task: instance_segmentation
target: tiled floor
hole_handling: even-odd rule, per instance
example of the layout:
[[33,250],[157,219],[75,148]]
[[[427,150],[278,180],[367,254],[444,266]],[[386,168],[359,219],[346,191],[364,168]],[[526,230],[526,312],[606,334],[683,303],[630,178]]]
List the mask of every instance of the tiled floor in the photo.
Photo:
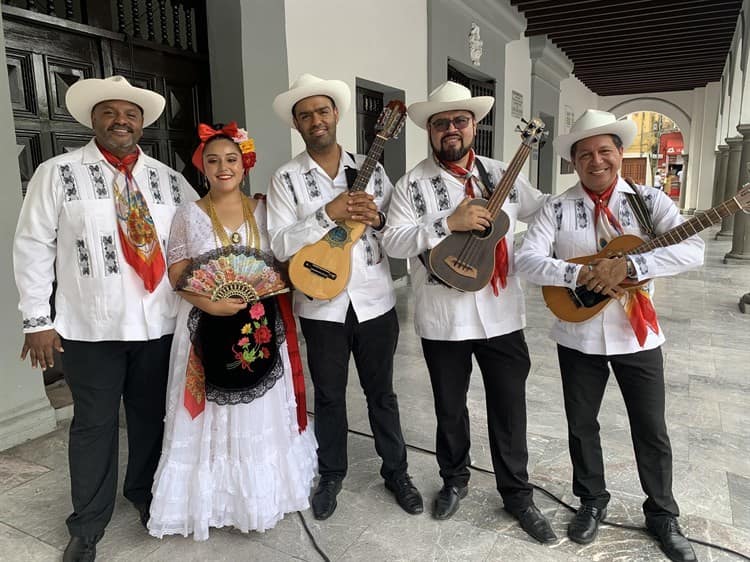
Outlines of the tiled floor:
[[[691,536],[750,554],[750,428],[748,417],[750,402],[750,315],[740,315],[737,303],[741,294],[750,292],[750,264],[721,264],[721,259],[731,246],[730,241],[714,241],[708,232],[706,266],[701,270],[657,282],[656,306],[668,340],[666,346],[668,420],[674,452],[674,489],[681,508],[683,528]],[[562,538],[551,546],[541,546],[526,536],[503,510],[491,475],[474,472],[468,496],[453,519],[439,523],[428,515],[408,516],[396,506],[378,475],[379,463],[370,438],[352,434],[349,441],[351,465],[335,515],[325,522],[316,522],[308,511],[304,515],[319,544],[332,560],[466,560],[529,561],[566,560],[664,560],[659,550],[645,533],[606,526],[592,545],[582,547]],[[0,454],[0,560],[21,561],[58,560],[68,539],[64,521],[70,509],[66,452],[67,426],[63,425],[53,433]],[[120,497],[113,518],[99,547],[99,560],[187,561],[212,560],[319,560],[297,514],[288,516],[271,531],[245,535],[229,530],[214,530],[206,543],[175,536],[161,541],[148,537],[137,522],[136,512]],[[537,287],[527,287],[528,327],[526,334],[532,356],[532,372],[528,382],[529,470],[533,482],[572,502],[565,422],[554,347],[546,334],[551,318],[541,301]],[[430,389],[419,345],[410,321],[413,305],[406,288],[398,289],[402,333],[397,354],[397,388],[407,443],[432,450],[435,425]],[[608,515],[612,521],[640,525],[642,495],[636,473],[625,411],[616,384],[609,384],[600,418],[609,487],[613,496]],[[490,468],[481,377],[473,378],[469,399],[473,437],[472,459],[477,466]],[[429,504],[440,486],[434,456],[414,450],[409,453],[410,471]],[[352,376],[349,393],[350,428],[362,432],[370,432],[362,394]],[[536,502],[551,519],[558,536],[563,537],[570,513],[537,491]],[[696,545],[700,560],[736,560],[730,555]]]

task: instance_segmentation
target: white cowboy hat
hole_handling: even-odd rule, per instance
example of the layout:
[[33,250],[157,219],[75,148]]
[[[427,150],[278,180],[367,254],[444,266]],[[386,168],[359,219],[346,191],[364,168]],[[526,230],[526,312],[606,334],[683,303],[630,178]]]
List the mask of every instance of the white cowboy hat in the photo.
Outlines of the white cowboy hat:
[[437,87],[429,94],[428,101],[412,103],[408,108],[407,112],[412,121],[421,128],[426,129],[429,118],[438,113],[455,110],[464,110],[472,112],[477,122],[489,113],[496,98],[489,96],[482,96],[472,97],[469,89],[462,85],[451,81],[446,81]]
[[345,82],[338,80],[326,80],[310,74],[305,73],[298,77],[291,85],[289,90],[277,95],[272,106],[275,113],[286,123],[291,127],[295,128],[293,120],[292,109],[296,103],[306,98],[314,96],[326,96],[333,99],[339,114],[346,112],[350,106],[351,98],[351,91]]
[[143,127],[150,125],[158,119],[165,107],[165,98],[159,94],[153,91],[132,86],[123,76],[116,75],[103,79],[92,78],[80,80],[68,88],[66,95],[66,106],[70,114],[80,123],[92,129],[91,114],[93,109],[98,103],[109,100],[124,100],[139,106],[143,112]]
[[588,109],[583,114],[572,126],[568,134],[558,136],[553,143],[559,154],[567,160],[572,161],[571,154],[571,147],[580,140],[594,136],[608,134],[617,135],[621,140],[624,148],[631,145],[637,134],[637,126],[632,120],[626,119],[618,120],[614,114],[604,111]]

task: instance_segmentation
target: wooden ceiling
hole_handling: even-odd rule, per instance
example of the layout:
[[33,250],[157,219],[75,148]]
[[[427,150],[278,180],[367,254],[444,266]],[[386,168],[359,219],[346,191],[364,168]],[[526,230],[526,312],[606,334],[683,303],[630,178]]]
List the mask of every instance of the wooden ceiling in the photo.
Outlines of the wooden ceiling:
[[527,20],[526,36],[546,35],[574,64],[573,74],[599,96],[693,89],[720,80],[743,0],[607,0],[509,0]]

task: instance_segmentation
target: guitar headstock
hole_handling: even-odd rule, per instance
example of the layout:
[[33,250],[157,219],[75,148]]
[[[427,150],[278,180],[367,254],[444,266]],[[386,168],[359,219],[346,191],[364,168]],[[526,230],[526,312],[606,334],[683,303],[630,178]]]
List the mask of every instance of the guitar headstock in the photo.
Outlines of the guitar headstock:
[[401,100],[391,100],[383,109],[374,128],[378,135],[386,139],[397,138],[401,130],[405,123],[407,114],[406,110],[406,106]]
[[525,124],[525,128],[521,130],[520,126],[516,126],[516,130],[521,133],[522,143],[530,147],[537,143],[543,143],[548,133],[545,129],[546,125],[538,118],[534,118],[528,122],[523,119],[521,121]]

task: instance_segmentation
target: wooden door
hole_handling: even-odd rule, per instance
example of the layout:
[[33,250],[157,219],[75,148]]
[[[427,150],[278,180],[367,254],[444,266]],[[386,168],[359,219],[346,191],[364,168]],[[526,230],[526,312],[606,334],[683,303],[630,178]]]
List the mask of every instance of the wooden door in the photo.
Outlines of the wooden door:
[[[171,28],[167,28],[163,1],[161,13],[153,9],[145,13],[142,8],[154,3],[134,0],[129,4],[133,13],[125,13],[122,2],[91,0],[90,4],[66,2],[75,8],[57,14],[54,3],[47,3],[48,9],[44,13],[20,7],[18,2],[4,2],[2,7],[9,81],[16,133],[23,190],[38,165],[51,157],[84,145],[93,137],[92,131],[75,121],[65,107],[65,95],[68,88],[79,79],[122,74],[133,84],[156,91],[166,98],[166,110],[155,123],[146,128],[139,144],[145,152],[183,173],[193,186],[200,187],[198,174],[190,162],[191,152],[197,144],[196,128],[199,121],[211,122],[209,65],[205,41],[192,39],[206,35],[194,22],[194,14],[202,9],[198,3],[172,2]],[[128,34],[86,24],[86,17],[101,16],[104,10],[113,17],[100,19],[129,29]],[[131,24],[146,17],[145,29]],[[41,4],[25,2],[27,7]]]
[[621,169],[621,176],[624,178],[630,178],[636,183],[642,185],[646,184],[646,167],[647,163],[645,157],[637,157],[633,158],[623,158]]

